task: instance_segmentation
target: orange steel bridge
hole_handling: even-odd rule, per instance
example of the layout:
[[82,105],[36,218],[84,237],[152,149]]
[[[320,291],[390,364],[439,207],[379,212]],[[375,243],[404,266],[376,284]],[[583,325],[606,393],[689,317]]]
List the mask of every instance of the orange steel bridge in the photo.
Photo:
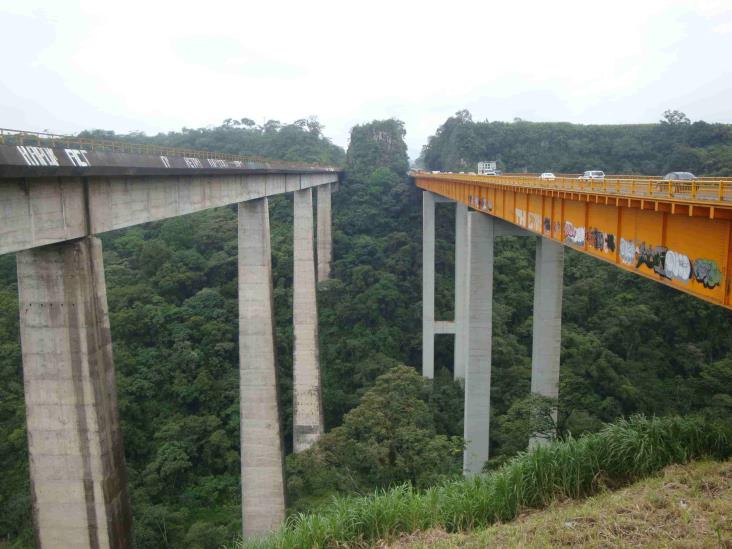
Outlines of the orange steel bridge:
[[414,171],[410,173],[417,187],[466,204],[471,208],[499,218],[629,271],[668,285],[712,303],[732,309],[730,286],[732,278],[732,178],[703,178],[693,181],[666,181],[644,176],[608,176],[603,180],[583,180],[575,176],[559,176],[553,180],[541,180],[538,175],[514,174],[491,176]]

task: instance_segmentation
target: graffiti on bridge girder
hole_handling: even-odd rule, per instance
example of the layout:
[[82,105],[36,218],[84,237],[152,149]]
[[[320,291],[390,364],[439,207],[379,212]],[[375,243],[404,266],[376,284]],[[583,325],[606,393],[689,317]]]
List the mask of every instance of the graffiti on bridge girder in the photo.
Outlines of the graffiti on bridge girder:
[[616,247],[614,234],[606,233],[596,228],[591,228],[589,231],[588,241],[591,246],[597,250],[607,253],[615,252]]
[[635,264],[635,269],[644,265],[662,277],[672,280],[678,280],[686,283],[692,280],[702,284],[706,288],[714,288],[722,283],[722,273],[714,260],[701,258],[692,261],[687,255],[667,248],[663,246],[651,246],[643,242],[638,245],[634,241],[621,238],[620,247],[620,257],[623,264],[630,265]]
[[564,226],[564,236],[565,242],[576,245],[584,245],[585,239],[585,227],[575,227],[571,222],[567,221]]

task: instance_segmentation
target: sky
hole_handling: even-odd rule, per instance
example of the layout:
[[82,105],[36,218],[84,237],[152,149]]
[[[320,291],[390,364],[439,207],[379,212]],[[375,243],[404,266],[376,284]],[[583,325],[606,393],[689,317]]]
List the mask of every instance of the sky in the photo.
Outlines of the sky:
[[377,119],[395,117],[405,122],[410,157],[415,158],[427,140],[448,117],[465,108],[478,120],[568,121],[578,123],[637,123],[658,121],[666,109],[679,109],[693,120],[732,123],[732,0],[590,0],[418,1],[221,1],[0,0],[0,35],[3,39],[0,79],[0,127],[67,134],[93,128],[151,133],[218,125],[226,118],[276,119],[285,122],[316,115],[334,143],[346,147],[351,126]]

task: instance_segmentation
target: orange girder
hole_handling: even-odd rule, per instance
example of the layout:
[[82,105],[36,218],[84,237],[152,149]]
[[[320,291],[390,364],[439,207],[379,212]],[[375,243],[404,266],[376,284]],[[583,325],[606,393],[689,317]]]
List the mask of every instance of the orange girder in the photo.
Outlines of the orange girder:
[[629,271],[665,284],[717,305],[732,309],[730,286],[732,278],[732,180],[703,178],[694,182],[668,182],[645,177],[608,177],[603,181],[583,181],[570,176],[547,181],[526,174],[494,176],[411,172],[417,187],[466,204],[473,209],[499,218]]

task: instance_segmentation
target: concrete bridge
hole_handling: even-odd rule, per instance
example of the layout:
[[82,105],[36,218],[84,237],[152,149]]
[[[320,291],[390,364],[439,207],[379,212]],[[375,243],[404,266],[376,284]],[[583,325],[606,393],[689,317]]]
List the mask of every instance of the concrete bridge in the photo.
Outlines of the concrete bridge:
[[[701,178],[695,181],[667,181],[641,176],[610,176],[599,182],[566,176],[547,181],[530,174],[506,174],[501,176],[416,172],[410,174],[423,195],[423,375],[431,379],[434,372],[434,335],[455,334],[454,374],[465,386],[464,433],[466,444],[463,469],[466,474],[478,473],[488,458],[491,374],[493,265],[494,238],[506,235],[536,238],[531,392],[557,399],[559,387],[564,250],[565,246],[722,307],[732,310],[732,178]],[[436,321],[434,307],[435,275],[435,204],[441,202],[455,203],[455,319]],[[536,437],[529,444],[540,444],[546,440]]]
[[[294,193],[294,288],[293,295],[294,353],[294,447],[297,452],[309,447],[323,432],[315,281],[329,278],[331,257],[331,193],[339,178],[337,169],[203,152],[103,143],[45,135],[3,134],[0,146],[0,254],[15,252],[17,260],[21,339],[34,525],[38,548],[123,548],[131,546],[131,515],[122,438],[120,428],[101,242],[95,234],[230,204],[238,204],[238,265],[241,427],[242,512],[245,537],[266,532],[281,524],[285,511],[282,434],[278,406],[273,321],[270,237],[268,197],[285,193]],[[313,188],[317,195],[317,261],[314,247]]]

